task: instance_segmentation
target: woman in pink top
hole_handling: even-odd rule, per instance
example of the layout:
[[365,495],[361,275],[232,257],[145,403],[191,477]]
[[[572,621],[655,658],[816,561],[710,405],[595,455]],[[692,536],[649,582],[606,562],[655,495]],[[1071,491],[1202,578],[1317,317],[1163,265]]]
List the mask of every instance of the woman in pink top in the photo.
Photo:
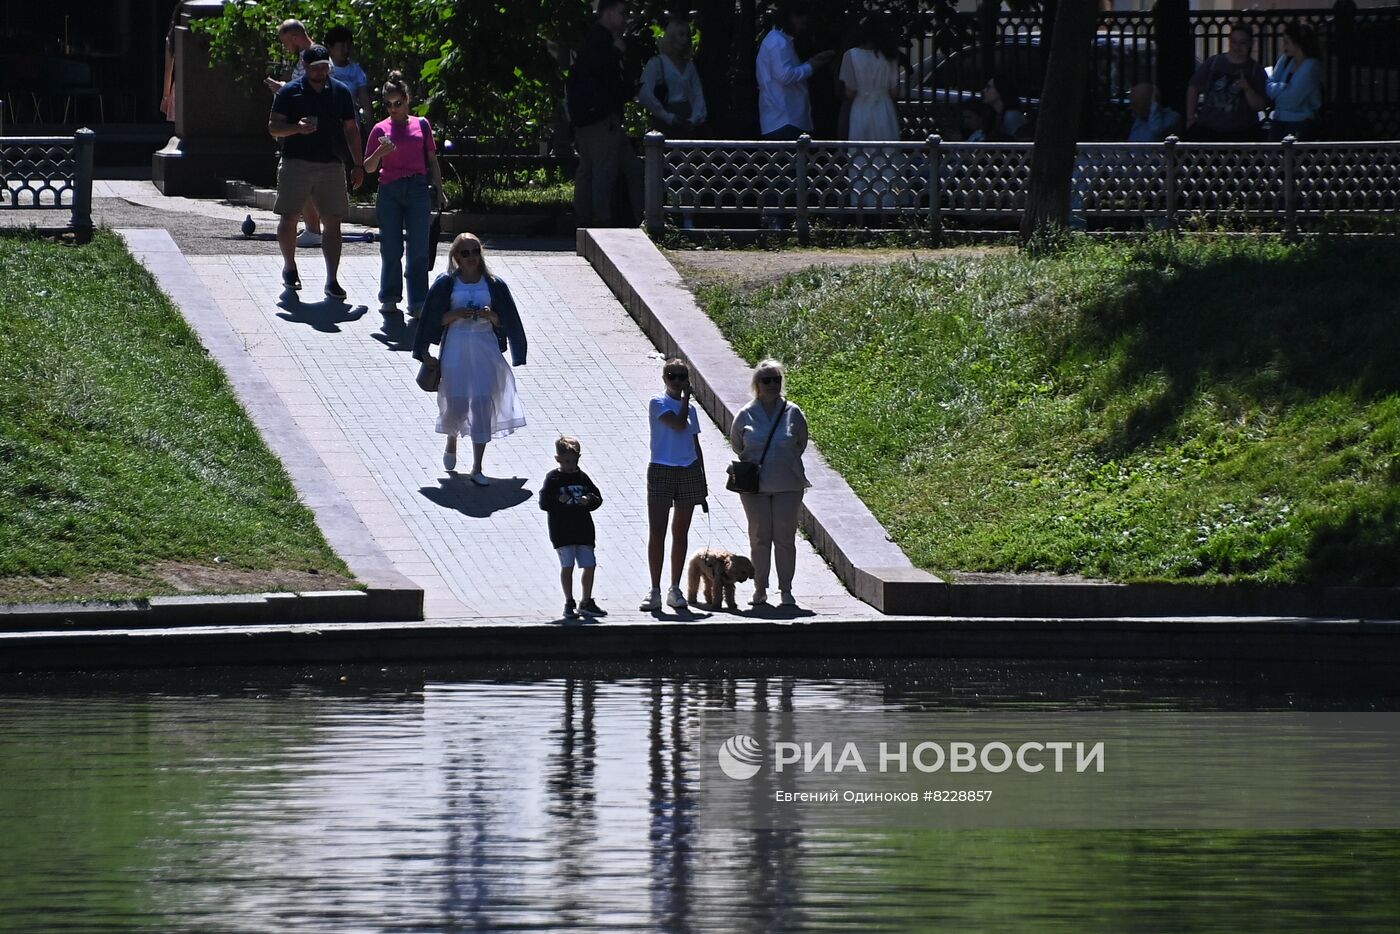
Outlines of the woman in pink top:
[[[366,148],[365,172],[380,172],[376,206],[380,234],[381,278],[379,297],[381,314],[397,314],[406,279],[409,316],[419,317],[427,297],[428,243],[432,199],[441,207],[447,206],[431,127],[426,119],[410,115],[411,93],[401,73],[392,71],[381,90],[389,116],[371,128]],[[405,239],[407,243],[407,265],[402,264]]]

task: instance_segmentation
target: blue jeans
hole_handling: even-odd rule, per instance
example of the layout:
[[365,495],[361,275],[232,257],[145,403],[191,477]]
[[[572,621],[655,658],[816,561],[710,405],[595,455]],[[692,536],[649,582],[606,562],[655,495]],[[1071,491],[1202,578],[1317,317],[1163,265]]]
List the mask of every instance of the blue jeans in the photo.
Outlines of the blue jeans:
[[[411,312],[421,312],[426,300],[428,264],[427,259],[430,222],[430,188],[427,177],[420,174],[400,179],[379,187],[376,202],[380,241],[381,269],[379,300],[382,304],[397,304],[403,296],[403,281],[407,281],[408,307]],[[407,243],[407,268],[402,264],[406,231]]]

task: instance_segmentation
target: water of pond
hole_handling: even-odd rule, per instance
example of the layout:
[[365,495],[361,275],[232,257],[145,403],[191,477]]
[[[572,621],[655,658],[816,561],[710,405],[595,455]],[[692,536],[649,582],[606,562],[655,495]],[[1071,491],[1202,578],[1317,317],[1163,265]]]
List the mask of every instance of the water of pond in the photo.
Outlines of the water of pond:
[[691,790],[696,755],[688,734],[695,714],[710,709],[822,711],[995,709],[1396,710],[1400,700],[1389,679],[1370,684],[1313,670],[1217,671],[1129,663],[1091,668],[936,661],[874,661],[820,666],[761,661],[739,666],[488,668],[358,668],[8,677],[0,685],[0,931],[954,931],[987,930],[1244,931],[1393,930],[1400,915],[1400,832],[1082,831],[745,831],[715,825]]

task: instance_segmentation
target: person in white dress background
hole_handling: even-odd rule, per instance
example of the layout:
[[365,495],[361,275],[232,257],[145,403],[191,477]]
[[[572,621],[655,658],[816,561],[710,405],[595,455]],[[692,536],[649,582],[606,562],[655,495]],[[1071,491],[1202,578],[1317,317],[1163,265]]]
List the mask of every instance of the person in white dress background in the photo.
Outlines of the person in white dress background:
[[[839,78],[844,95],[840,126],[842,138],[853,141],[890,141],[899,139],[899,123],[894,101],[900,73],[898,49],[883,17],[878,14],[867,14],[858,25],[856,45],[846,52],[840,65]],[[848,171],[851,205],[863,208],[888,209],[895,207],[895,198],[890,189],[899,172],[897,151],[887,147],[852,148]]]
[[474,447],[470,480],[480,486],[490,485],[483,472],[483,458],[488,441],[509,435],[526,424],[526,414],[517,393],[514,374],[502,355],[509,347],[514,367],[526,364],[527,343],[520,318],[507,284],[488,271],[481,241],[472,233],[461,233],[454,239],[448,256],[447,269],[430,287],[412,356],[423,362],[432,361],[429,346],[441,342],[441,380],[437,394],[439,412],[435,431],[447,436],[442,465],[449,471],[455,471],[458,437],[470,437]]
[[658,53],[647,62],[643,70],[638,98],[651,114],[658,129],[670,138],[693,138],[697,128],[706,122],[708,114],[700,78],[692,59],[692,33],[690,20],[674,14],[668,20],[663,34],[657,41]]

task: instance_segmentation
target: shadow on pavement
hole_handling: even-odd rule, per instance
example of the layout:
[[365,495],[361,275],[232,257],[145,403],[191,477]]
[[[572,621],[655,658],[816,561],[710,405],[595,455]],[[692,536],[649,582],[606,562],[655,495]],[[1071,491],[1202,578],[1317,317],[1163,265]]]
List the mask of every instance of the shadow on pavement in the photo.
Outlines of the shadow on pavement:
[[597,624],[605,622],[605,619],[584,616],[570,619],[566,617],[561,616],[553,620],[553,624],[563,626],[577,626]]
[[651,615],[656,619],[677,622],[688,622],[703,621],[712,618],[712,613],[702,609],[697,612],[697,607],[687,606],[686,608],[678,609],[667,607],[660,610],[651,611]]
[[751,607],[742,613],[750,618],[763,619],[791,619],[815,616],[815,611],[798,606],[785,606],[766,604],[762,604]]
[[299,300],[296,292],[284,289],[276,305],[284,310],[277,316],[292,323],[308,324],[321,333],[340,333],[339,324],[358,320],[368,312],[368,305],[351,306],[343,301],[327,298],[314,303],[304,303]]
[[381,342],[389,351],[406,352],[412,351],[417,329],[417,320],[400,314],[383,314],[381,328],[372,335],[375,340]]
[[534,494],[524,488],[526,480],[522,478],[493,479],[490,486],[480,487],[472,483],[468,474],[455,473],[439,480],[439,488],[421,487],[419,493],[437,505],[454,510],[472,518],[485,518],[500,510],[511,508],[531,499]]

